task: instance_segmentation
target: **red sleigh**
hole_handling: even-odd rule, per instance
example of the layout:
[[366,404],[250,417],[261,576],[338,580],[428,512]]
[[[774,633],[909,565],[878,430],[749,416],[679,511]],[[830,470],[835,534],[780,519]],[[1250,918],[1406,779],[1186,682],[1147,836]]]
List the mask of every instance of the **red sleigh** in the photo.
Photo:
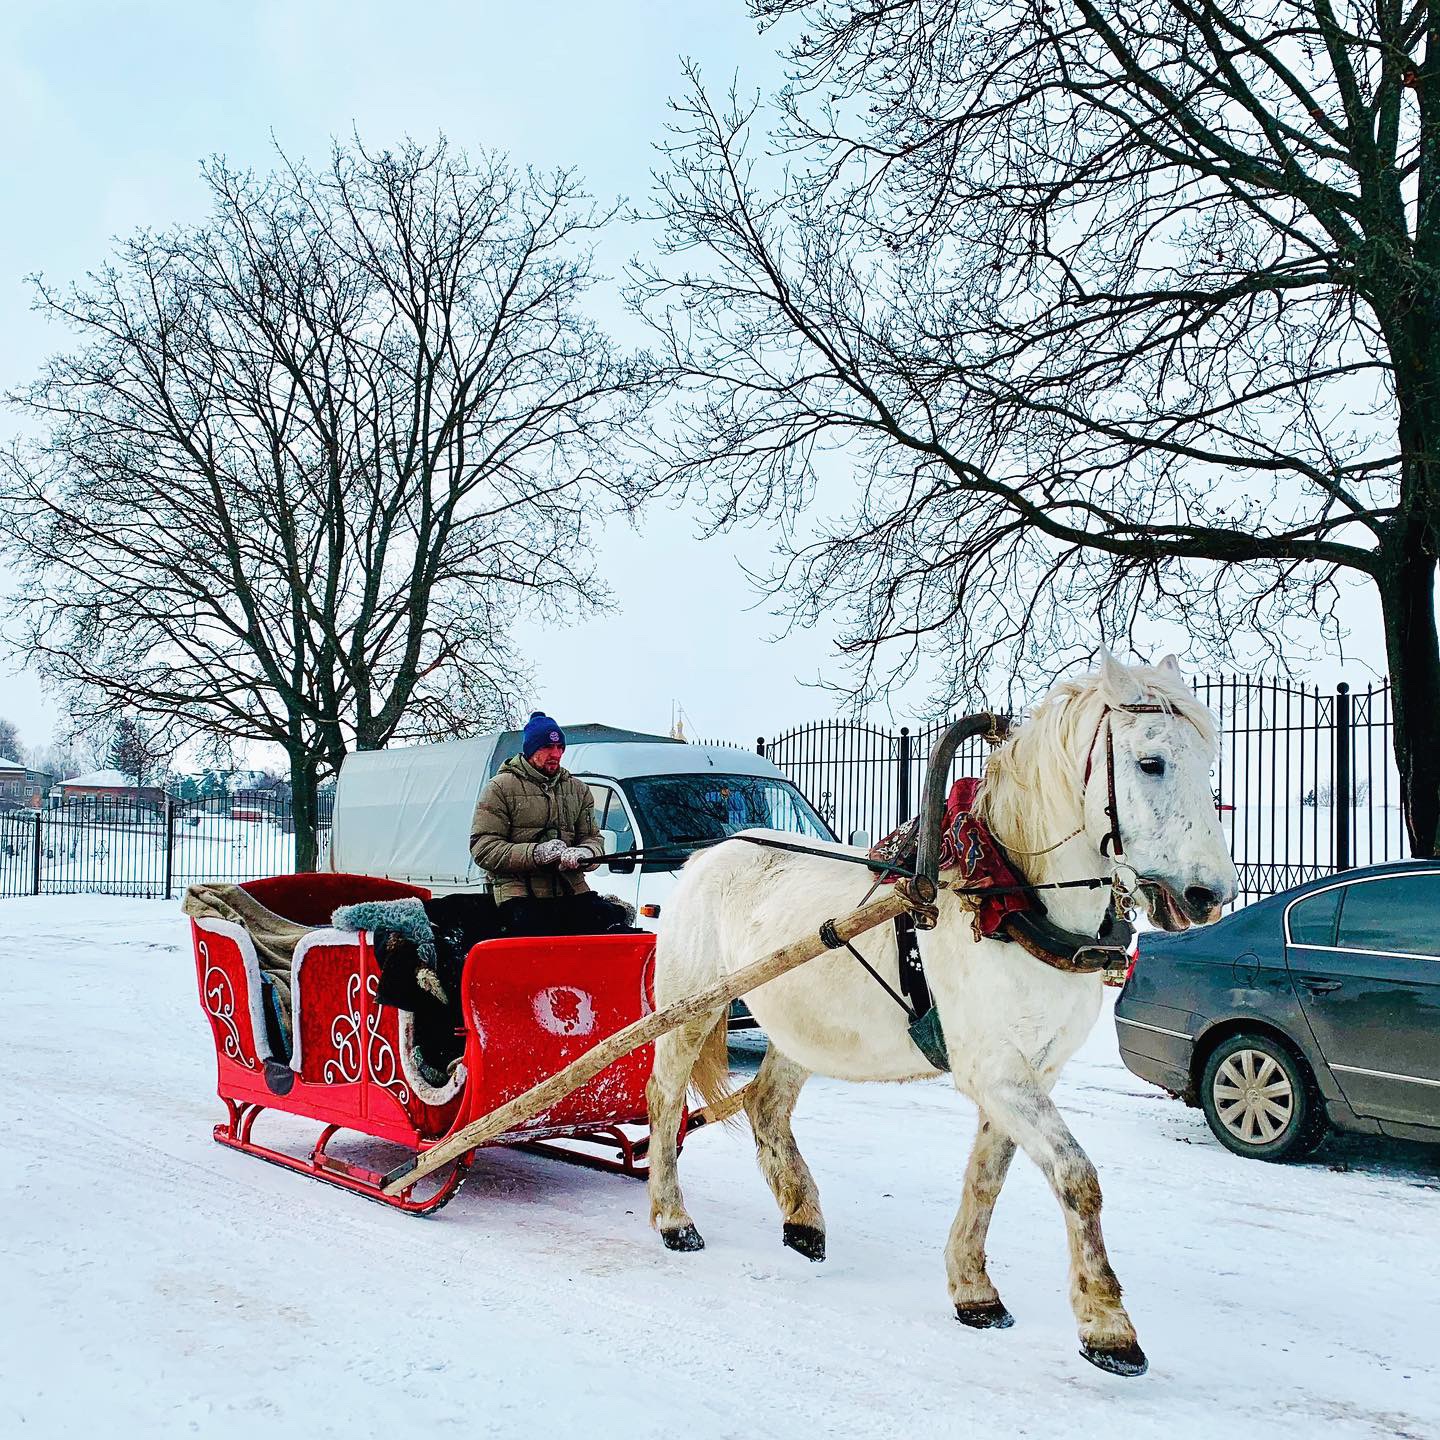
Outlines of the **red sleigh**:
[[[437,1178],[390,1197],[382,1191],[383,1173],[328,1153],[329,1144],[340,1131],[351,1131],[421,1152],[560,1069],[597,1043],[653,1009],[653,935],[621,935],[493,940],[474,946],[465,961],[461,1000],[465,1030],[463,1063],[442,1089],[433,1088],[413,1070],[409,1014],[376,1002],[379,972],[368,934],[328,929],[328,917],[338,905],[430,894],[418,887],[367,877],[328,874],[272,877],[243,886],[267,910],[315,928],[297,944],[292,965],[293,1053],[288,1063],[270,1054],[261,1008],[259,965],[251,938],[241,926],[205,917],[191,920],[201,1002],[211,1024],[217,1054],[218,1090],[229,1117],[213,1131],[219,1143],[412,1213],[432,1213],[452,1197],[467,1171],[469,1154]],[[530,1149],[635,1176],[645,1175],[646,1089],[653,1049],[647,1045],[622,1058],[539,1116],[490,1143]],[[294,1155],[254,1140],[255,1123],[268,1110],[310,1118],[324,1127],[307,1156]]]

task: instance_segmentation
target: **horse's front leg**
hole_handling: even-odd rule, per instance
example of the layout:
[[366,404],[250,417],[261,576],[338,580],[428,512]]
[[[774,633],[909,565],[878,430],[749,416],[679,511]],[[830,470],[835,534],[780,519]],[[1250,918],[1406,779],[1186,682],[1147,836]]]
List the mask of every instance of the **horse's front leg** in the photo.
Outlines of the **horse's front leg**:
[[1056,1106],[1026,1066],[1024,1075],[1012,1072],[981,1083],[976,1092],[976,1101],[993,1122],[1009,1134],[1044,1173],[1063,1210],[1069,1247],[1072,1308],[1077,1320],[1082,1355],[1100,1368],[1116,1374],[1140,1375],[1148,1365],[1121,1299],[1121,1287],[1108,1260],[1101,1229],[1101,1192],[1096,1169],[1069,1129]]
[[1001,1300],[987,1273],[985,1243],[994,1208],[1017,1146],[982,1110],[966,1174],[962,1202],[947,1240],[946,1261],[950,1295],[959,1321],[973,1328],[1008,1328],[1014,1319]]

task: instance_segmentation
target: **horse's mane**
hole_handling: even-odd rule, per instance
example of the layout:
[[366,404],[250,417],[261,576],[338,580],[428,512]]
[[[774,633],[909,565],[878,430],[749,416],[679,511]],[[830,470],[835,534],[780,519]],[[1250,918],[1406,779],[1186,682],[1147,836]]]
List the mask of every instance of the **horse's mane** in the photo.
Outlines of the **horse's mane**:
[[1219,742],[1211,709],[1195,696],[1178,670],[1144,665],[1117,668],[1056,684],[1004,744],[991,753],[975,805],[976,814],[1015,857],[1027,877],[1037,882],[1049,874],[1052,855],[1035,856],[1077,827],[1083,818],[1083,782],[1088,752],[1095,740],[1106,706],[1153,702],[1191,722],[1211,749]]

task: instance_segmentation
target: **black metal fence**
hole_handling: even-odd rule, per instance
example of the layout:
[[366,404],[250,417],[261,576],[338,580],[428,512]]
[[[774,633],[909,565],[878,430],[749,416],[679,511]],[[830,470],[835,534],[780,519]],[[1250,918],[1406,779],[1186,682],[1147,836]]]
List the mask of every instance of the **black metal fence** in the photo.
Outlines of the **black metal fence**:
[[[1195,692],[1218,714],[1222,741],[1215,773],[1216,799],[1241,879],[1242,904],[1337,870],[1403,857],[1407,851],[1392,749],[1390,693],[1388,683],[1354,692],[1344,683],[1331,690],[1286,681],[1231,675],[1196,679]],[[878,839],[914,813],[931,747],[948,722],[897,731],[866,724],[829,721],[806,725],[756,744],[801,790],[843,839],[858,830]],[[983,770],[985,746],[978,738],[964,746],[952,773],[978,775]]]
[[[218,794],[192,801],[169,796],[157,801],[93,797],[39,810],[22,809],[0,812],[0,898],[39,894],[94,893],[165,898],[182,893],[189,884],[207,881],[241,881],[294,870],[295,840],[289,797],[281,791],[239,795]],[[329,807],[322,803],[321,818],[328,823]]]
[[[1199,678],[1194,688],[1220,718],[1221,744],[1215,775],[1216,798],[1241,878],[1242,903],[1354,865],[1404,857],[1407,852],[1391,745],[1392,719],[1388,684],[1355,691],[1233,675]],[[85,892],[167,898],[200,881],[251,879],[294,870],[294,833],[288,795],[274,791],[157,801],[91,799],[44,809],[0,812],[0,896]],[[946,721],[915,730],[830,721],[806,725],[757,744],[803,792],[843,839],[859,829],[878,839],[913,814],[931,749]],[[961,748],[954,774],[981,774],[986,746],[979,738]],[[321,796],[322,838],[332,796]]]

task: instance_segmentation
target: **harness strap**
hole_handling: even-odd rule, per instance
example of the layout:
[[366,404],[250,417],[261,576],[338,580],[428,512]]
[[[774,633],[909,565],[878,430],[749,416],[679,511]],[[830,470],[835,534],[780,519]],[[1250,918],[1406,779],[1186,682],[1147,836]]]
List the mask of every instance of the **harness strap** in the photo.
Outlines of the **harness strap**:
[[819,937],[829,949],[845,948],[905,1014],[911,1039],[931,1066],[942,1073],[950,1069],[948,1054],[938,1012],[930,995],[912,916],[903,913],[894,919],[902,994],[897,992],[850,942],[841,940],[835,930],[833,918],[826,921],[819,927]]
[[850,942],[845,942],[845,947],[866,971],[885,991],[906,1014],[909,1023],[914,1024],[918,1018],[916,1012],[906,998],[896,992],[880,974]]
[[902,912],[893,919],[898,955],[900,983],[912,1021],[925,1015],[934,1007],[924,968],[913,918],[909,913]]
[[[825,920],[819,928],[818,936],[828,949],[845,948],[907,1015],[912,1024],[918,1017],[916,1011],[904,996],[897,993],[854,946],[852,942],[841,939],[835,928],[834,918]],[[895,916],[897,939],[900,932],[900,920],[909,920],[909,915]],[[912,921],[910,925],[910,934],[913,942],[914,929]],[[904,968],[902,964],[902,988],[904,988]],[[918,944],[915,948],[916,964],[918,959]],[[928,1001],[928,987],[925,992]],[[921,985],[924,984],[922,971]]]
[[942,1073],[949,1072],[951,1067],[940,1015],[931,995],[921,955],[913,917],[907,913],[901,913],[894,920],[901,986],[908,1002],[908,1012],[911,1017],[908,1028],[911,1040],[932,1067]]

